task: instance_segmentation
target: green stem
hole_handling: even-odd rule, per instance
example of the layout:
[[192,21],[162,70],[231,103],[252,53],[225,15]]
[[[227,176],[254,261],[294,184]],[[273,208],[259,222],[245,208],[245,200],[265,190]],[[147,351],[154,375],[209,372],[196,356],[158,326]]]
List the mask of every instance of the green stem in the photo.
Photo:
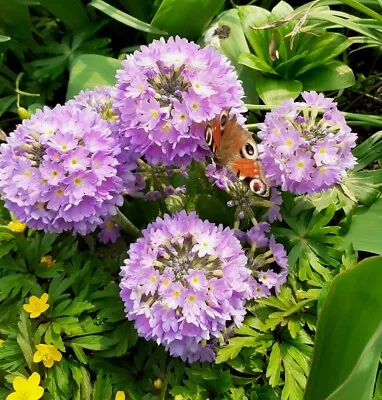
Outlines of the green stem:
[[275,105],[270,105],[272,106],[266,105],[259,105],[249,104],[245,104],[245,107],[249,110],[270,110],[278,107]]
[[246,124],[245,127],[249,130],[258,128],[259,123],[258,125],[258,123],[253,123],[255,124]]
[[118,209],[117,213],[115,217],[113,217],[114,222],[120,227],[120,229],[132,236],[136,236],[135,237],[139,236],[140,232],[138,228]]

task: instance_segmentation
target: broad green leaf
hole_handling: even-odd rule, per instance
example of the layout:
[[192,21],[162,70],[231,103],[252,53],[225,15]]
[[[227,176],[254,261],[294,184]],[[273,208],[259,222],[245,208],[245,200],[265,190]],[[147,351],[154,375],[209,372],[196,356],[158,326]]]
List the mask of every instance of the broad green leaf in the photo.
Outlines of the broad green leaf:
[[199,216],[203,219],[207,219],[212,222],[218,223],[222,223],[226,225],[229,225],[232,219],[232,209],[230,209],[221,201],[215,197],[211,195],[201,194],[196,196],[195,204],[195,208]]
[[260,58],[250,53],[243,53],[239,56],[238,60],[239,64],[245,65],[252,69],[263,72],[268,73],[275,74],[277,75],[276,71]]
[[32,26],[31,19],[29,11],[28,6],[24,4],[18,4],[12,1],[6,0],[0,0],[0,22],[2,29],[1,33],[6,35],[6,36],[10,35],[14,39],[20,41],[22,44],[23,40],[27,44],[32,45],[34,42],[32,35]]
[[192,40],[198,39],[207,26],[223,7],[224,0],[163,0],[158,10],[152,19],[151,24],[156,27],[166,31],[170,35],[177,35]]
[[138,30],[149,33],[158,34],[167,34],[166,32],[136,18],[131,16],[124,12],[101,0],[93,0],[88,4],[95,8],[108,15],[114,19],[126,25]]
[[116,72],[121,66],[121,61],[116,59],[94,54],[86,54],[77,57],[73,62],[70,69],[70,75],[67,94],[67,99],[72,98],[82,90],[87,89],[92,89],[97,86],[110,85],[114,85],[116,80],[115,78]]
[[214,26],[220,27],[224,26],[229,28],[229,34],[227,38],[223,38],[219,40],[219,51],[226,55],[231,62],[235,67],[239,78],[243,83],[243,87],[245,92],[246,102],[253,104],[258,104],[258,98],[254,82],[256,78],[256,73],[252,69],[240,64],[238,60],[241,53],[249,53],[250,51],[242,27],[238,14],[238,9],[230,9],[221,14],[213,25]]
[[382,227],[382,199],[379,199],[369,207],[362,206],[358,207],[352,217],[350,227],[344,238],[346,243],[352,243],[355,249],[378,254],[382,254],[381,225]]
[[380,355],[382,350],[382,322],[381,318],[382,300],[380,293],[382,285],[382,257],[372,257],[362,261],[356,266],[337,276],[333,281],[326,298],[318,323],[312,365],[305,394],[305,400],[364,400],[371,399]]
[[70,28],[75,31],[81,31],[84,27],[90,23],[86,10],[82,1],[80,0],[39,0],[39,3],[51,13],[54,15]]
[[299,96],[301,92],[303,87],[301,82],[297,80],[283,80],[272,77],[258,76],[255,82],[256,88],[259,96],[265,104],[277,105],[286,99],[294,99]]
[[337,90],[346,88],[352,86],[355,82],[354,74],[351,68],[345,64],[339,61],[331,61],[312,69],[299,76],[298,79],[302,82],[304,90],[314,90],[318,91]]
[[245,6],[239,6],[238,9],[239,17],[246,37],[257,56],[266,62],[271,62],[269,55],[268,45],[271,33],[267,30],[258,30],[254,28],[265,25],[269,20],[270,16],[270,12],[263,8],[250,5]]

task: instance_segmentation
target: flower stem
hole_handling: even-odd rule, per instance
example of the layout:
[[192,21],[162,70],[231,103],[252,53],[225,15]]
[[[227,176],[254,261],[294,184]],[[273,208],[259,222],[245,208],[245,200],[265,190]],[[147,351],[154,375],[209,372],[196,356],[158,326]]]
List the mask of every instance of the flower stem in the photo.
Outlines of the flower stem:
[[132,236],[139,236],[140,232],[138,228],[118,209],[116,216],[113,217],[114,222],[120,227],[120,229]]

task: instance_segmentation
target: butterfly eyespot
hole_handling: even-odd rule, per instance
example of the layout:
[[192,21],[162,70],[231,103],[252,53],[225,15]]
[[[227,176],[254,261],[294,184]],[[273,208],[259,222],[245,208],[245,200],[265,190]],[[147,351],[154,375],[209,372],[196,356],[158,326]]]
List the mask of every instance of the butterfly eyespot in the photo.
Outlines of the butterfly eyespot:
[[205,130],[205,139],[208,146],[211,147],[212,145],[213,140],[213,136],[212,127],[209,125],[208,124]]
[[248,141],[242,148],[240,152],[243,158],[256,160],[258,158],[258,154],[257,147],[255,142],[251,140],[252,141]]
[[253,192],[258,195],[264,197],[268,197],[269,193],[269,188],[267,184],[265,183],[260,179],[256,178],[255,178],[250,181],[249,186],[252,191]]
[[228,118],[228,113],[230,113],[226,110],[224,110],[221,112],[220,119],[220,127],[222,131],[223,131],[227,122]]

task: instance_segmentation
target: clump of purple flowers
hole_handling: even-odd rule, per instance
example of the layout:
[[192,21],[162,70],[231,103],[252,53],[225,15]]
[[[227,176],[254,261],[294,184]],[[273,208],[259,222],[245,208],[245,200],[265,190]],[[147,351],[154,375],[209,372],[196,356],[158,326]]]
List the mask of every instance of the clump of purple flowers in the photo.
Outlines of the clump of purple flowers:
[[295,102],[291,100],[283,102],[281,106],[267,114],[259,132],[259,136],[262,140],[263,150],[260,157],[264,165],[268,180],[275,185],[280,185],[283,190],[299,194],[303,194],[323,191],[340,182],[346,175],[346,170],[354,167],[356,161],[350,150],[355,147],[357,136],[346,123],[344,116],[339,112],[333,100],[315,92],[303,92],[302,96],[305,102]]
[[[142,231],[143,236],[131,245],[125,264],[121,270],[121,297],[125,304],[125,311],[129,320],[133,320],[140,336],[164,345],[170,354],[189,361],[212,361],[215,357],[215,349],[218,343],[232,331],[232,327],[241,325],[246,312],[245,305],[247,300],[270,295],[270,291],[273,287],[277,292],[281,284],[285,282],[287,274],[287,262],[285,250],[282,245],[276,244],[273,237],[269,240],[264,234],[270,229],[268,224],[260,224],[247,233],[247,240],[252,246],[247,258],[234,231],[221,225],[217,226],[207,221],[202,221],[194,212],[188,215],[183,211],[171,216],[166,215],[163,219],[159,218]],[[261,249],[269,245],[271,249],[255,255],[257,248]]]
[[117,90],[114,108],[120,118],[123,133],[128,140],[130,148],[139,155],[143,155],[149,163],[181,166],[188,164],[194,159],[199,161],[209,154],[204,138],[204,129],[200,123],[213,118],[220,113],[223,108],[231,108],[231,113],[238,115],[240,123],[244,119],[238,114],[246,110],[242,98],[244,94],[241,84],[233,67],[225,56],[211,48],[201,48],[194,43],[178,37],[171,38],[166,42],[163,38],[154,41],[148,46],[143,46],[123,62],[124,69],[117,71]]
[[81,92],[71,100],[67,102],[67,106],[84,110],[90,110],[96,112],[103,120],[107,121],[115,139],[120,142],[121,152],[116,157],[118,161],[117,170],[117,175],[123,180],[123,192],[133,197],[138,197],[142,196],[141,190],[145,188],[145,182],[142,174],[137,172],[138,167],[137,160],[138,156],[129,150],[126,138],[120,134],[120,129],[118,116],[113,112],[113,104],[116,93],[115,87],[104,86],[102,87],[97,87],[92,90],[87,89]]
[[14,213],[18,219],[33,228],[54,232],[70,231],[74,233],[87,234],[103,223],[103,218],[115,215],[118,207],[124,202],[122,196],[123,184],[122,179],[117,176],[118,156],[121,150],[119,141],[110,129],[108,123],[100,118],[98,114],[89,110],[80,110],[74,107],[57,105],[54,109],[45,108],[36,112],[29,120],[24,120],[9,137],[7,143],[0,145],[0,191],[8,209]]
[[131,245],[125,264],[121,271],[121,295],[128,318],[134,321],[139,334],[148,340],[153,339],[162,344],[169,350],[170,354],[192,362],[196,360],[211,361],[215,358],[214,347],[218,339],[222,337],[228,324],[240,325],[246,312],[245,303],[252,295],[252,282],[250,269],[246,267],[247,259],[233,230],[199,219],[195,213],[180,212],[171,216],[159,218],[142,231],[143,236]]

